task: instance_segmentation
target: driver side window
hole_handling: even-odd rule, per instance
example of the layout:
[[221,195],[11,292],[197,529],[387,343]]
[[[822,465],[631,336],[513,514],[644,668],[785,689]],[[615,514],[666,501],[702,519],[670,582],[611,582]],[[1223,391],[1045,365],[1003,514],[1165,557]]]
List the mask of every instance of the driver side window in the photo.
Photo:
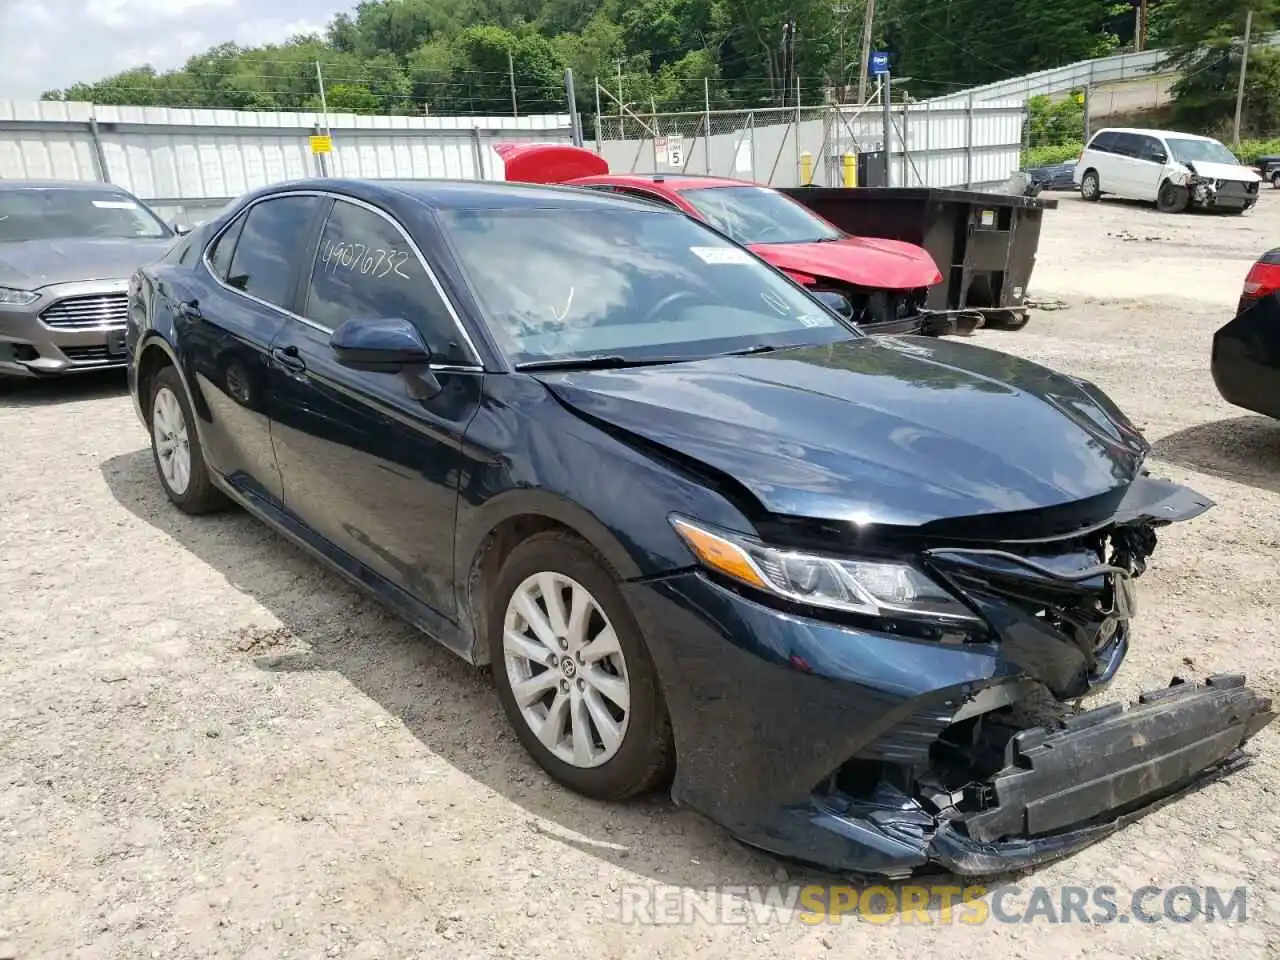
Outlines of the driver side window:
[[336,200],[323,230],[306,291],[303,315],[332,331],[351,318],[404,319],[415,325],[435,357],[446,363],[465,364],[475,362],[462,347],[462,336],[445,302],[405,234],[388,218],[352,203]]

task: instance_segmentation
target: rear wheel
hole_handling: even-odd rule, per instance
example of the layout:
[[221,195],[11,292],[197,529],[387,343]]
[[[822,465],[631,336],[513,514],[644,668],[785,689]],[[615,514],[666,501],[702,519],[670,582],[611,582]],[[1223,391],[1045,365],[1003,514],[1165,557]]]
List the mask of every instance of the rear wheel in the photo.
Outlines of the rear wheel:
[[653,663],[633,617],[605,561],[591,547],[567,532],[551,531],[535,535],[516,547],[503,565],[492,592],[488,623],[491,660],[499,699],[524,748],[554,779],[582,794],[599,800],[620,800],[646,792],[669,777],[675,758],[670,724]]
[[1093,202],[1100,200],[1101,193],[1099,176],[1095,170],[1091,169],[1085,172],[1082,177],[1080,187],[1080,192],[1083,199]]
[[159,370],[152,381],[148,421],[150,428],[154,461],[163,487],[170,500],[182,511],[189,514],[201,514],[224,507],[227,501],[211,482],[184,389],[177,371],[171,365]]
[[1270,181],[1274,188],[1280,189],[1280,169],[1271,174]]
[[1166,213],[1181,213],[1186,211],[1189,205],[1190,195],[1188,188],[1176,185],[1166,179],[1160,186],[1157,197],[1157,207],[1159,211]]

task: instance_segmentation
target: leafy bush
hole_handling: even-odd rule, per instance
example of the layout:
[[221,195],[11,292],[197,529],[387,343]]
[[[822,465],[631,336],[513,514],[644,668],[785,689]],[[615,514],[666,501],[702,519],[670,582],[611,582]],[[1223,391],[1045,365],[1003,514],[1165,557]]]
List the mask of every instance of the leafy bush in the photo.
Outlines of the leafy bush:
[[1083,148],[1083,142],[1077,141],[1053,145],[1034,147],[1023,152],[1022,163],[1023,168],[1047,166],[1076,160]]

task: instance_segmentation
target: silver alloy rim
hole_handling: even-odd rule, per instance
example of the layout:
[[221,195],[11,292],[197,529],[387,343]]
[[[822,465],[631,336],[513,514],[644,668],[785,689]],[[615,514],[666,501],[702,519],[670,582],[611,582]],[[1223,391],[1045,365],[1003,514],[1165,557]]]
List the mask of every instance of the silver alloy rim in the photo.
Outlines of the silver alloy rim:
[[1085,193],[1086,197],[1091,197],[1095,195],[1097,191],[1097,181],[1095,175],[1086,175],[1084,179]]
[[178,399],[170,388],[162,387],[156,392],[153,404],[153,433],[160,471],[166,484],[172,492],[180,496],[186,492],[191,476],[191,461],[186,422]]
[[598,767],[615,756],[625,737],[630,713],[630,686],[626,664],[613,626],[592,594],[575,580],[559,573],[541,572],[524,579],[509,599],[504,622],[504,657],[508,680],[521,715],[539,741],[561,761],[577,768]]

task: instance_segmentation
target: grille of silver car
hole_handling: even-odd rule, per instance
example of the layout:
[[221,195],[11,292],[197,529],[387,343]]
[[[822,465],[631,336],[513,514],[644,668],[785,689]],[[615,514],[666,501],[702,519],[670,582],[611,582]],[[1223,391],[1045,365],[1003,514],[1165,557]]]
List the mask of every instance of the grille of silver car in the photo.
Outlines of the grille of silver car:
[[128,314],[128,298],[126,292],[68,297],[55,303],[41,314],[41,320],[50,327],[67,330],[81,330],[125,327]]

